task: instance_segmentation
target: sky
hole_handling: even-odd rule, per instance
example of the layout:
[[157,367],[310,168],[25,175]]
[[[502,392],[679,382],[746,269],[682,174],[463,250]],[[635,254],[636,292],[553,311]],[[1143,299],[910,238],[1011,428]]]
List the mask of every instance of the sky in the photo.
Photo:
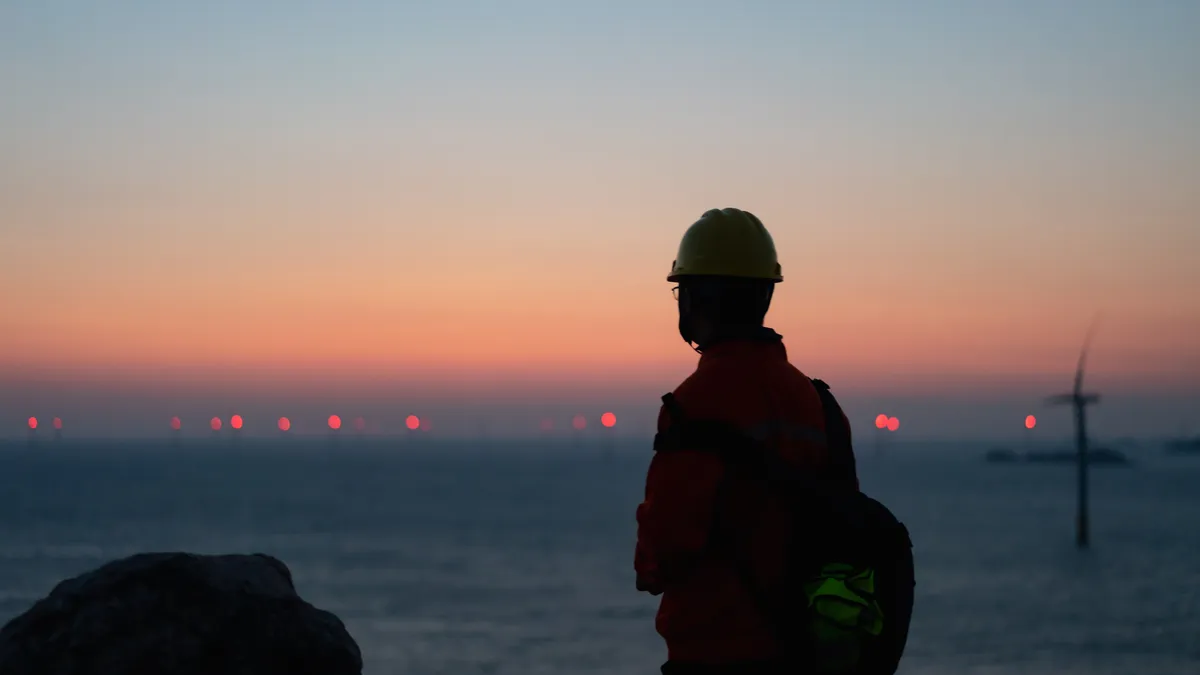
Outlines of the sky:
[[[785,277],[769,317],[799,369],[830,382],[864,429],[884,407],[905,412],[903,431],[931,436],[1012,433],[1046,395],[1067,387],[1086,327],[1101,314],[1087,382],[1111,396],[1095,423],[1115,435],[1200,431],[1200,44],[1200,3],[1179,2],[624,2],[233,2],[0,0],[0,436],[21,435],[28,415],[62,415],[79,434],[158,433],[178,410],[198,421],[240,410],[273,420],[279,409],[306,410],[317,423],[334,408],[365,411],[394,425],[421,409],[454,429],[527,428],[549,415],[565,426],[575,412],[619,411],[620,430],[649,427],[660,396],[691,372],[697,357],[678,337],[666,275],[682,232],[707,209],[734,206],[758,214],[775,237]],[[1067,411],[1045,412],[1051,428],[1068,429]]]

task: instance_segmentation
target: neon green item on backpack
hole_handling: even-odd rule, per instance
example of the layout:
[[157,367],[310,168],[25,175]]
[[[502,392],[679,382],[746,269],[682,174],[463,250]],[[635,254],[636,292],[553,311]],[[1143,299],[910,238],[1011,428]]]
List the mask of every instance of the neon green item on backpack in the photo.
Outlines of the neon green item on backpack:
[[804,585],[810,617],[810,627],[814,637],[819,673],[851,672],[861,658],[863,644],[871,637],[879,636],[883,628],[883,614],[875,596],[875,572],[869,568],[862,569],[842,563],[832,563],[824,566],[816,576]]

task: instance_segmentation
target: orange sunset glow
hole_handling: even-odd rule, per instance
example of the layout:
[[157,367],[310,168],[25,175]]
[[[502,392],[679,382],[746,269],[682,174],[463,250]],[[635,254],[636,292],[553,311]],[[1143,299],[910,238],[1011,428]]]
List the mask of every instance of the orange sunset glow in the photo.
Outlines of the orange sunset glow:
[[[963,15],[967,33],[897,10],[876,25],[765,36],[736,13],[717,21],[677,11],[652,40],[615,38],[590,21],[568,21],[545,31],[517,20],[466,43],[421,28],[418,16],[382,22],[403,37],[325,35],[347,18],[331,6],[287,40],[271,32],[272,18],[212,20],[205,30],[236,32],[271,58],[212,50],[187,53],[163,47],[185,38],[165,34],[144,52],[119,48],[165,28],[109,18],[99,34],[65,22],[28,18],[28,40],[0,46],[23,75],[10,79],[0,137],[0,403],[12,400],[8,434],[35,408],[71,415],[73,433],[158,428],[174,410],[198,423],[236,404],[247,419],[278,418],[271,401],[310,400],[313,429],[334,409],[362,411],[373,429],[413,427],[375,414],[387,399],[433,411],[440,430],[459,428],[438,408],[503,420],[500,408],[516,400],[544,406],[513,425],[534,430],[552,402],[576,411],[613,408],[625,428],[649,426],[626,414],[687,378],[698,356],[678,336],[676,306],[665,278],[685,229],[708,209],[733,206],[756,213],[773,235],[784,275],[767,318],[802,372],[828,381],[842,399],[886,407],[905,397],[1035,396],[1066,381],[1092,316],[1105,317],[1089,366],[1089,382],[1106,392],[1175,397],[1157,427],[1187,415],[1200,388],[1200,198],[1195,71],[1176,52],[1123,51],[1132,43],[1100,38],[1059,54],[1049,42],[1032,51],[995,39],[986,21]],[[960,415],[926,418],[905,414],[906,431],[956,428]],[[95,414],[58,405],[69,394],[87,398]],[[744,40],[731,62],[706,46]],[[855,410],[855,423],[868,430],[877,410]],[[996,411],[996,431],[1021,411]],[[813,16],[788,25],[819,26]]]

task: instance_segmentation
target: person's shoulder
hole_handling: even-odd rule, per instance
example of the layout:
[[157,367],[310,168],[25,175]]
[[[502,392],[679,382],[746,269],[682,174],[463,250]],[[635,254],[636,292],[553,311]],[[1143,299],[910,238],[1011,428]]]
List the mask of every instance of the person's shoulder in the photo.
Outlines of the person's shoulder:
[[796,365],[789,361],[785,361],[785,366],[789,375],[795,379],[810,382],[813,380],[809,376]]
[[711,376],[699,369],[692,373],[670,392],[674,399],[682,405],[691,402],[704,398],[710,388],[708,382],[711,378]]
[[715,363],[699,368],[686,378],[672,393],[677,403],[692,416],[707,418],[727,418],[732,410],[745,397],[752,385],[754,378],[744,370],[721,363]]
[[711,397],[729,388],[731,380],[735,379],[739,372],[737,368],[731,368],[722,362],[704,363],[699,367],[677,386],[673,392],[676,399],[685,400]]

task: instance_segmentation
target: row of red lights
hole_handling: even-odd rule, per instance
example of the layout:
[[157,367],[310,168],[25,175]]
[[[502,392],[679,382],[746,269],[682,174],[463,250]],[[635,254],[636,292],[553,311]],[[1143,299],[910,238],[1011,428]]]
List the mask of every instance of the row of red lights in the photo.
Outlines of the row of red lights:
[[[897,417],[880,414],[875,419],[875,427],[893,432],[898,430],[900,423]],[[616,415],[611,412],[605,412],[601,417],[601,424],[608,429],[616,425]],[[406,428],[413,431],[421,428],[421,419],[415,415],[409,415],[405,421]],[[572,426],[577,430],[584,430],[587,425],[586,416],[576,415],[572,421]],[[330,429],[339,430],[343,424],[339,415],[332,415],[326,420]],[[232,415],[229,424],[235,431],[244,427],[244,419],[239,415]],[[280,417],[277,422],[278,429],[285,432],[291,429],[291,420],[287,417]],[[221,418],[213,417],[210,421],[210,428],[215,431],[221,430],[223,424]],[[1025,429],[1033,429],[1037,422],[1035,415],[1028,415],[1024,421]],[[182,420],[176,415],[170,422],[171,429],[178,431],[182,428]],[[541,427],[542,431],[552,431],[554,426],[552,419],[542,420]],[[354,420],[354,427],[360,431],[365,430],[365,420],[361,416]],[[54,417],[51,425],[57,430],[61,430],[63,426],[62,418]],[[30,430],[36,430],[38,426],[37,417],[30,417],[27,422]]]
[[[895,432],[899,429],[900,423],[897,417],[891,416],[884,414],[879,414],[875,419],[875,425],[877,429],[885,429],[891,432]],[[1024,425],[1026,429],[1033,429],[1036,425],[1037,421],[1035,415],[1027,415],[1024,421]]]
[[[405,427],[413,432],[422,427],[422,422],[417,415],[409,415],[405,420]],[[616,415],[611,412],[606,412],[601,415],[601,424],[608,429],[616,426]],[[342,418],[337,415],[330,415],[326,421],[329,428],[336,431],[342,427]],[[236,431],[244,427],[244,417],[236,414],[230,417],[229,426]],[[572,421],[572,426],[579,431],[587,427],[587,418],[582,415],[576,415]],[[285,432],[291,429],[291,420],[285,416],[279,418],[276,424],[278,429]],[[214,416],[209,422],[209,427],[214,431],[219,431],[223,426],[222,419]],[[170,419],[170,427],[177,432],[182,429],[182,421],[180,417],[175,416]],[[360,431],[365,430],[366,424],[364,417],[357,417],[353,422],[355,428]],[[26,421],[30,430],[36,430],[39,424],[36,417],[31,417]],[[56,430],[60,430],[64,427],[61,418],[54,417],[52,423]],[[544,420],[542,424],[542,429],[547,431],[553,428],[553,420]],[[424,425],[428,429],[428,421]]]

